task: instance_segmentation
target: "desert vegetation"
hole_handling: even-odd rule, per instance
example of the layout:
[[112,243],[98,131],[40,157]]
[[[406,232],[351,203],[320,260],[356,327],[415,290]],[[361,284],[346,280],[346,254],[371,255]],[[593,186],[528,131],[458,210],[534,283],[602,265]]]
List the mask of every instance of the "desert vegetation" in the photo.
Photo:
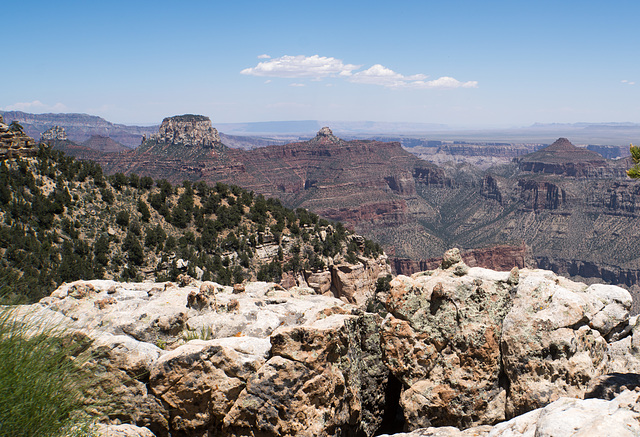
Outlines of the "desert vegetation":
[[304,209],[291,210],[283,207],[279,200],[269,199],[238,187],[219,183],[211,186],[202,182],[173,185],[165,180],[118,173],[111,176],[104,175],[100,166],[92,162],[76,160],[42,145],[36,157],[8,159],[0,163],[0,275],[2,281],[0,296],[3,302],[33,302],[47,295],[61,283],[81,279],[155,280],[160,281],[175,280],[182,274],[203,280],[215,280],[224,286],[250,279],[278,282],[287,274],[296,275],[302,271],[323,269],[331,258],[357,263],[359,257],[374,257],[382,253],[380,246],[368,240],[355,239],[341,223],[332,223]]
[[91,436],[91,421],[88,413],[91,401],[84,395],[93,382],[94,377],[82,368],[82,363],[89,359],[81,343],[74,341],[64,327],[50,322],[22,321],[17,315],[15,310],[5,309],[0,312],[0,435],[15,437],[42,436],[59,437]]

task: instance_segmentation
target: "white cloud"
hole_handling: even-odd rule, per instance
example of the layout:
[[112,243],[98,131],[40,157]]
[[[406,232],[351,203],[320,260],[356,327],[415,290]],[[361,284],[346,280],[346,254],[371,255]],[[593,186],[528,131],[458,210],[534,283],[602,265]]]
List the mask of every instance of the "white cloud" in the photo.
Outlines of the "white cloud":
[[268,79],[263,83],[268,84],[272,82],[272,80],[270,79]]
[[31,102],[20,102],[4,107],[3,110],[8,111],[14,111],[37,112],[64,112],[69,110],[65,105],[61,103],[57,103],[53,105],[49,105],[45,104],[38,100],[35,100]]
[[409,76],[404,76],[394,71],[379,64],[376,64],[366,70],[359,72],[353,74],[349,79],[352,82],[379,85],[390,87],[398,87],[406,85],[408,82],[426,79],[427,75],[420,74]]
[[430,81],[426,81],[427,76],[423,74],[418,74],[409,76],[405,76],[379,64],[376,64],[368,69],[360,72],[354,73],[349,79],[351,82],[377,85],[394,88],[461,88],[473,88],[477,87],[477,81],[462,82],[450,77],[443,77]]
[[[296,79],[308,79],[316,81],[329,77],[340,77],[354,83],[368,84],[394,88],[435,89],[470,88],[477,88],[479,82],[475,81],[462,82],[454,78],[446,76],[427,81],[428,76],[424,74],[404,75],[396,72],[380,64],[376,64],[365,70],[357,71],[361,66],[350,64],[346,64],[341,60],[331,57],[322,57],[318,55],[310,56],[299,55],[295,56],[286,55],[278,58],[271,59],[266,55],[262,55],[258,58],[268,58],[269,60],[258,63],[255,67],[244,69],[239,73],[247,75]],[[301,83],[293,83],[289,86],[305,86]]]
[[352,64],[344,64],[341,60],[331,57],[323,57],[316,55],[307,57],[303,55],[293,56],[287,55],[261,62],[255,67],[242,70],[240,74],[259,76],[277,77],[286,78],[321,78],[335,76],[350,76],[352,71],[360,67]]
[[289,85],[289,86],[294,87],[305,87],[306,85],[302,83],[292,83],[290,84]]
[[629,81],[625,79],[626,80],[622,80],[621,82],[626,84],[629,85],[635,85],[635,82],[631,81]]
[[269,59],[272,57],[266,54],[262,54],[257,57],[259,59]]
[[417,88],[477,88],[479,82],[473,81],[461,82],[451,77],[444,76],[434,80],[430,81],[416,81],[408,84],[411,86]]

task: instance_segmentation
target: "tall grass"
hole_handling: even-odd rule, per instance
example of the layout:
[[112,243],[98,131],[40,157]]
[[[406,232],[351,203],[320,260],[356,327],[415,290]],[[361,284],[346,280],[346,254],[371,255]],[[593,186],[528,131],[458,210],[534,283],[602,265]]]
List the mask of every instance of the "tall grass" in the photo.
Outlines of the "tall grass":
[[70,339],[70,333],[60,326],[19,320],[16,311],[8,309],[0,309],[0,436],[22,437],[33,436],[53,437],[90,435],[89,422],[84,412],[87,408],[83,391],[91,382],[91,377],[82,367],[83,359],[80,354],[83,349]]

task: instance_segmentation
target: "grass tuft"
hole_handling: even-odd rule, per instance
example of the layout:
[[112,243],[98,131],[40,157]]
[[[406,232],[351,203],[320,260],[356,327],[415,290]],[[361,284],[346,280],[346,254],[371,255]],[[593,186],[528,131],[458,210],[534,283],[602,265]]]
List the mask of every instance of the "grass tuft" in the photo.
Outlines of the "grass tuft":
[[0,309],[0,435],[16,437],[39,436],[55,437],[62,436],[82,436],[91,435],[89,416],[83,413],[87,410],[87,402],[82,392],[91,384],[92,378],[81,366],[87,360],[81,356],[85,348],[78,345],[60,325],[19,320],[16,311],[12,309]]

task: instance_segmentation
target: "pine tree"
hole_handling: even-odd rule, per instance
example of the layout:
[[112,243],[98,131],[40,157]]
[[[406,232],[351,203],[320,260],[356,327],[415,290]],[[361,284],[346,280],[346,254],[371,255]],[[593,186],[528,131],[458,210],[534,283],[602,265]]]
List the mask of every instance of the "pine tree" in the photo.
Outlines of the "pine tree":
[[631,145],[630,144],[630,150],[631,156],[634,163],[633,167],[627,171],[628,176],[635,179],[640,178],[640,147]]

